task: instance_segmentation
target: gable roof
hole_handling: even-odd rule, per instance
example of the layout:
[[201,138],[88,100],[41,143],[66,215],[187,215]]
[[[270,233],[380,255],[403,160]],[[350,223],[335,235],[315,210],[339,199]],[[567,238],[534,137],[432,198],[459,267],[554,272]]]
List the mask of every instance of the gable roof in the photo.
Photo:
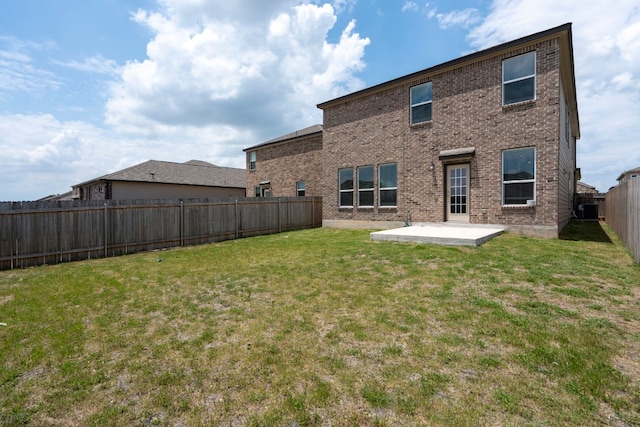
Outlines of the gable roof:
[[596,187],[593,186],[588,184],[581,181],[577,181],[576,185],[579,186],[589,189],[598,191],[597,190]]
[[258,148],[291,140],[308,136],[319,133],[322,133],[323,129],[323,126],[319,124],[315,124],[306,128],[293,132],[287,134],[267,141],[251,147],[244,149],[245,152],[251,150]]
[[574,135],[579,139],[580,135],[575,78],[571,22],[562,25],[508,42],[492,47],[428,68],[355,92],[318,104],[318,108],[323,110],[350,101],[405,84],[409,81],[440,73],[501,54],[516,47],[559,37],[561,45],[560,72],[568,103]]
[[639,173],[640,175],[640,167],[636,167],[638,168],[631,169],[623,172],[618,176],[617,181],[621,181],[627,174]]
[[203,161],[193,160],[183,163],[151,160],[78,184],[75,187],[101,181],[120,181],[191,185],[218,187],[246,188],[246,171],[242,169],[217,166]]

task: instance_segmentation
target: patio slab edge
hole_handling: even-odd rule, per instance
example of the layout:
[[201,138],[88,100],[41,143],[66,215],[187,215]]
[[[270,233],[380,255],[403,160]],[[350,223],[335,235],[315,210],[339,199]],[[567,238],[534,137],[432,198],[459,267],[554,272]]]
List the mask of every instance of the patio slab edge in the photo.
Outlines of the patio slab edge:
[[370,233],[370,239],[374,241],[387,241],[421,243],[427,243],[450,246],[470,246],[474,247],[479,246],[504,232],[504,228],[499,226],[493,227],[487,227],[485,224],[480,227],[476,227],[469,225],[460,226],[440,225],[432,226],[415,226],[379,231]]

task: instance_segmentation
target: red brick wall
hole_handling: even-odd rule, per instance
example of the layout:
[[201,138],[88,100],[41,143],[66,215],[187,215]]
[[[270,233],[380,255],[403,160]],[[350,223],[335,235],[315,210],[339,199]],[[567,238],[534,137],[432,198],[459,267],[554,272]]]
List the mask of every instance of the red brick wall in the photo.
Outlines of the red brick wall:
[[[475,146],[475,155],[470,162],[470,222],[522,226],[535,226],[557,234],[558,222],[558,193],[560,113],[559,40],[553,39],[517,49],[471,64],[414,79],[376,93],[324,108],[324,175],[323,216],[330,220],[363,220],[404,221],[408,213],[414,222],[439,222],[445,220],[445,165],[437,158],[440,151]],[[338,168],[381,164],[395,161],[398,165],[398,209],[375,208],[371,209],[338,209]],[[501,178],[502,150],[521,147],[536,147],[536,207],[503,208]],[[536,101],[502,108],[502,59],[536,50]],[[432,123],[410,126],[410,87],[428,81],[433,81]],[[428,170],[432,161],[435,167],[433,171]]]
[[[319,197],[323,195],[322,182],[322,158],[323,138],[321,133],[294,139],[246,151],[247,188],[247,197],[252,197],[256,194],[254,188],[264,181],[270,181],[271,197],[296,197],[296,182],[305,180],[306,188],[306,196],[314,196]],[[256,170],[249,170],[249,164],[251,151],[256,151]]]

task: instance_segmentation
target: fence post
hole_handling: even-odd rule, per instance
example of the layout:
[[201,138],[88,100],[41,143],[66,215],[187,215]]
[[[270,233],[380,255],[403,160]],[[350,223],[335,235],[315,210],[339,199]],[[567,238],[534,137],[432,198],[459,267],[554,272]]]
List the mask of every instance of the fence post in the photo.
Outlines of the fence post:
[[[18,257],[18,243],[19,239],[17,237],[15,240],[15,265],[17,269]],[[12,256],[11,260],[11,268],[13,271],[14,267],[14,259]],[[13,255],[13,243],[14,242],[10,241],[12,255]]]
[[236,229],[235,238],[238,239],[239,237],[239,218],[238,205],[238,201],[236,198],[235,203],[235,223]]
[[105,258],[108,257],[108,243],[107,238],[108,240],[108,217],[107,210],[108,206],[106,201],[104,204],[104,254]]
[[278,222],[278,232],[281,233],[281,200],[282,199],[278,198],[278,212],[277,216]]
[[184,246],[184,205],[183,200],[180,200],[180,247]]
[[312,228],[315,228],[315,197],[311,199],[311,204],[312,210],[311,208],[312,214]]

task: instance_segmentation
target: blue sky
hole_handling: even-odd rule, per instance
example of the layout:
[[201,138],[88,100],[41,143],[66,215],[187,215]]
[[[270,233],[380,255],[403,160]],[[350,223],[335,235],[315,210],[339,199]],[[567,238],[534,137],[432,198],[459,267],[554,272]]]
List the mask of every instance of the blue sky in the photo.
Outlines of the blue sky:
[[622,171],[640,166],[640,10],[637,0],[621,0],[611,3],[592,0],[450,0],[430,1],[382,0],[271,1],[245,0],[3,0],[0,4],[0,200],[32,200],[70,190],[71,185],[150,159],[183,162],[195,158],[223,166],[244,167],[244,148],[322,121],[316,104],[353,91],[399,77],[478,50],[572,21],[582,139],[578,143],[578,165],[582,170],[582,180],[606,192]]

